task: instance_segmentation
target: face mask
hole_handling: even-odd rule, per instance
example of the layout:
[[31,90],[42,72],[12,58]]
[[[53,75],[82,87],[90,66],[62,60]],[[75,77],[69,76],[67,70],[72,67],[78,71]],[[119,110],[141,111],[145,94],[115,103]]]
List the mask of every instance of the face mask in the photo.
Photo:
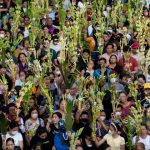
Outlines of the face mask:
[[109,129],[108,134],[112,135],[112,131],[110,130]]
[[117,112],[115,113],[117,116],[121,116],[121,112]]
[[82,121],[84,123],[88,123],[88,119],[87,118],[83,118]]
[[4,34],[0,34],[0,38],[4,38],[6,36]]
[[100,118],[103,122],[106,118],[105,116],[100,116]]
[[37,119],[38,115],[39,114],[34,113],[36,114],[31,114],[31,116],[33,119]]
[[60,75],[62,73],[60,71],[56,71],[56,75]]
[[50,83],[53,83],[54,81],[54,79],[52,79],[51,78]]
[[106,10],[109,11],[111,10],[111,7],[106,7]]
[[12,131],[11,134],[13,135],[15,135],[19,132],[17,131]]

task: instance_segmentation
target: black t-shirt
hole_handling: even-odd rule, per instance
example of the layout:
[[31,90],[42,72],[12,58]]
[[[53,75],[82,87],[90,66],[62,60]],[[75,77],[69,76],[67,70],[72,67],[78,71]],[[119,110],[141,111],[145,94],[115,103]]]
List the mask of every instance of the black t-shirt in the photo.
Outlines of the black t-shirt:
[[36,136],[32,138],[31,143],[31,148],[33,148],[37,143],[41,143],[42,145],[42,149],[45,150],[51,150],[54,144],[54,142],[50,135],[48,134],[47,138],[45,139],[40,139],[40,138]]

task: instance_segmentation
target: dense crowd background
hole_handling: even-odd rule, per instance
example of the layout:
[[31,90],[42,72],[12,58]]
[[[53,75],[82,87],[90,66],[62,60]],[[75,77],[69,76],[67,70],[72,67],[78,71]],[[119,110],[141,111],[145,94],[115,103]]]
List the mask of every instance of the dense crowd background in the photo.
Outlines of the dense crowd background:
[[150,55],[149,51],[150,47],[150,0],[139,1],[129,0],[111,0],[105,1],[75,0],[77,1],[61,0],[37,0],[33,1],[27,0],[0,0],[0,149],[7,150],[76,150],[150,150]]

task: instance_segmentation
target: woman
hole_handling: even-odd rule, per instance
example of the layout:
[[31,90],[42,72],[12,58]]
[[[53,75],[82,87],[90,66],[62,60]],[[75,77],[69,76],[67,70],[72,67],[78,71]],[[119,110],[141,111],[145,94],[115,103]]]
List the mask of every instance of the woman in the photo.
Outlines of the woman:
[[122,119],[126,119],[124,118],[130,114],[130,109],[132,105],[133,107],[134,102],[128,101],[128,96],[126,92],[121,92],[119,95],[119,97],[121,104],[123,108],[122,110],[121,117]]
[[8,142],[10,137],[12,139],[14,140],[14,146],[16,146],[20,148],[22,150],[23,150],[23,139],[22,135],[19,131],[19,128],[17,123],[12,121],[13,122],[10,122],[9,126],[9,130],[6,135],[6,137],[3,136],[3,148],[4,150],[7,149],[7,146],[12,144],[9,144],[12,142]]
[[108,142],[106,143],[110,146],[105,150],[125,150],[125,142],[124,138],[119,135],[118,133],[120,129],[119,125],[117,123],[113,123],[113,121],[110,126],[109,132],[104,136],[102,140],[98,141],[96,139],[96,143],[98,147],[99,146],[103,144],[104,142]]
[[41,143],[42,145],[42,149],[47,150],[52,150],[53,144],[54,146],[54,141],[50,135],[49,133],[48,135],[47,129],[44,127],[39,127],[36,132],[36,135],[32,138],[31,143],[31,148],[34,148],[37,143]]
[[84,150],[97,150],[97,148],[94,139],[93,141],[92,133],[92,129],[91,128],[86,126],[83,130],[80,136],[79,135],[79,140],[77,141],[77,145],[81,145],[82,146]]
[[6,150],[21,150],[20,147],[15,146],[14,139],[12,138],[8,138],[6,141]]
[[29,116],[30,118],[25,122],[26,134],[26,139],[29,145],[30,145],[30,141],[31,139],[35,134],[35,133],[39,126],[44,127],[44,123],[43,119],[39,118],[38,117],[38,112],[36,107],[34,107],[30,109],[29,112]]
[[20,53],[18,57],[18,64],[19,72],[24,71],[27,73],[28,69],[28,63],[27,65],[26,55],[24,53]]
[[111,73],[121,74],[121,71],[123,70],[121,70],[119,65],[116,63],[118,63],[117,56],[114,54],[110,56],[109,63],[109,69],[113,72]]
[[62,116],[62,119],[65,120],[65,113],[66,109],[65,111],[66,105],[66,101],[62,99],[59,104],[59,109],[54,112],[60,112]]
[[149,150],[150,148],[150,135],[148,135],[148,133],[147,126],[145,124],[141,124],[140,132],[139,137],[135,136],[133,138],[133,145],[137,144],[136,143],[136,142],[140,142],[144,144],[145,146],[145,150]]
[[49,130],[50,131],[52,135],[54,135],[59,132],[59,127],[58,123],[61,118],[62,120],[62,114],[59,112],[54,112],[52,116],[52,121],[50,120],[49,119],[46,126],[48,131]]
[[24,71],[20,71],[17,78],[15,82],[15,87],[20,86],[22,87],[23,83],[24,84],[26,77],[26,72]]

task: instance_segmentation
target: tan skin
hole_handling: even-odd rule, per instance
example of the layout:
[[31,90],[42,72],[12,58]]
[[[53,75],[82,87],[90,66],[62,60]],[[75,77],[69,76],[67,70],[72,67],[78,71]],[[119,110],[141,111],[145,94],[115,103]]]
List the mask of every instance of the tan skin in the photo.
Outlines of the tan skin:
[[[118,137],[119,136],[117,132],[115,130],[113,126],[110,126],[110,129],[112,133],[112,136],[114,139]],[[96,144],[99,148],[100,144],[101,146],[105,141],[106,143],[106,139],[103,138],[102,140],[98,141],[96,137],[96,141],[95,139],[96,143]],[[125,145],[120,145],[120,150],[125,150]],[[109,147],[105,150],[111,150],[111,147]]]
[[121,93],[119,98],[122,104],[123,108],[124,108],[130,105],[130,102],[128,101],[127,100],[128,97],[123,93]]
[[[7,150],[8,142],[6,146],[6,142],[5,144],[6,141],[6,137],[3,137],[3,146],[2,144],[3,150]],[[9,130],[9,134],[12,136],[13,136],[12,132],[14,131],[18,131],[18,127],[16,127],[14,128]],[[18,141],[19,145],[21,149],[22,150],[23,150],[23,141]],[[10,144],[9,142],[10,147],[12,146],[11,142]],[[10,149],[10,150],[11,150],[12,149]]]

